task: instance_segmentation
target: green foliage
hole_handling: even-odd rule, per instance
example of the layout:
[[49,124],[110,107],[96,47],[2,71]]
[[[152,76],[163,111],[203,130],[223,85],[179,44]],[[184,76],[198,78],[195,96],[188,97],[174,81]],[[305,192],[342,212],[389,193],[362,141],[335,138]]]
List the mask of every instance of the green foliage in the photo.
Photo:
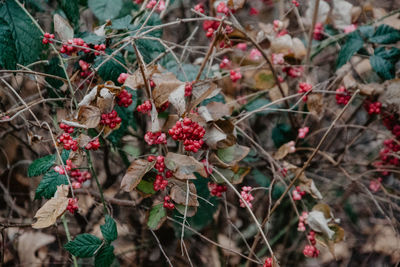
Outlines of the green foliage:
[[375,72],[377,72],[379,76],[386,80],[393,79],[395,76],[395,69],[393,64],[388,60],[376,55],[374,55],[370,57],[370,61],[371,65]]
[[86,43],[91,44],[100,44],[105,42],[105,36],[99,36],[93,33],[88,32],[84,32],[77,35],[77,37],[82,38]]
[[111,245],[106,245],[102,247],[96,255],[95,258],[95,267],[110,267],[113,262],[115,258],[114,251],[114,247]]
[[69,21],[77,28],[79,27],[79,20],[80,16],[79,11],[78,0],[58,0],[62,9],[66,15]]
[[105,224],[100,226],[101,231],[103,236],[106,241],[111,242],[117,239],[118,234],[117,229],[116,223],[114,219],[111,216],[107,215],[105,217]]
[[[269,100],[265,98],[258,98],[248,103],[244,106],[245,110],[249,111],[253,111],[266,105],[270,103],[270,100]],[[264,111],[257,112],[256,115],[266,115],[271,113],[275,111],[271,110],[262,110]],[[273,105],[268,108],[276,108],[276,105]]]
[[56,160],[56,155],[48,155],[41,158],[37,159],[30,164],[28,168],[28,177],[32,177],[41,175],[45,173],[52,167]]
[[156,193],[156,192],[153,187],[153,182],[142,179],[136,188],[137,191],[142,192],[142,193],[148,195],[146,194],[150,194],[152,195]]
[[[0,25],[0,50],[4,49],[6,45],[6,51],[1,51],[0,54],[0,63],[9,67],[19,63],[23,65],[27,65],[36,61],[39,57],[42,48],[41,39],[42,34],[22,8],[16,3],[16,0],[9,0],[0,2],[0,16],[1,20]],[[2,40],[7,40],[4,44]]]
[[77,235],[74,240],[68,242],[64,247],[65,249],[75,256],[84,258],[87,257],[92,257],[102,244],[102,240],[93,235],[85,233],[83,234]]
[[88,0],[88,5],[91,10],[99,20],[104,21],[116,18],[119,14],[122,8],[123,4],[122,0],[115,0],[111,1],[107,0]]
[[[45,69],[46,73],[54,75],[59,77],[66,78],[64,71],[60,65],[60,62],[58,58],[56,57],[54,57],[49,60],[49,64],[47,65],[45,65]],[[46,77],[45,80],[52,86],[57,89],[61,87],[64,83],[64,82],[58,79],[57,79]]]
[[53,170],[50,170],[44,175],[39,185],[36,190],[35,197],[35,199],[39,199],[43,197],[47,199],[49,199],[53,197],[58,185],[62,185],[63,184],[67,185],[68,183],[67,177],[64,175],[62,175]]
[[296,136],[292,131],[291,126],[287,124],[278,124],[273,128],[272,133],[272,137],[275,147],[279,148],[282,145],[296,138]]
[[[109,81],[110,80],[116,83],[118,78],[121,73],[126,72],[126,70],[121,64],[125,65],[125,61],[122,55],[118,54],[112,57],[115,59],[110,59],[99,68],[98,73],[101,78],[105,81]],[[95,60],[94,65],[95,67],[99,66],[102,62],[106,60],[108,58],[105,56],[98,56]],[[113,52],[107,48],[106,53],[109,55]]]
[[251,175],[257,183],[258,184],[262,187],[268,187],[270,184],[270,179],[259,170],[256,168],[255,168],[251,171]]
[[112,29],[117,30],[125,30],[129,28],[127,27],[131,26],[131,24],[133,17],[129,14],[121,18],[113,20],[111,26],[108,26]]
[[348,62],[352,56],[362,48],[364,44],[364,40],[361,36],[359,31],[354,31],[348,35],[346,42],[342,47],[339,53],[337,64],[337,68],[339,68]]
[[147,225],[150,229],[154,230],[158,228],[159,224],[164,220],[167,214],[165,208],[163,207],[163,203],[159,203],[161,204],[154,205],[151,209],[150,211],[148,220]]
[[375,32],[369,40],[369,41],[373,43],[384,44],[393,44],[400,40],[400,31],[385,24],[382,24],[377,28]]

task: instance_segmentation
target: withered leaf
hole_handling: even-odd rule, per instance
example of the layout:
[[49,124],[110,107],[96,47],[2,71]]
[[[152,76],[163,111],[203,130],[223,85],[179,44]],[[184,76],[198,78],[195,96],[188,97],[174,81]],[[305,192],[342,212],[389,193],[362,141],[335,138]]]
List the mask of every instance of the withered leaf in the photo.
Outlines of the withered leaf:
[[[195,206],[187,206],[186,211],[186,217],[192,217],[196,214],[197,210],[197,207]],[[177,204],[175,204],[175,207],[178,212],[183,215],[185,215],[185,205]]]
[[[187,181],[171,180],[172,186],[171,190],[170,191],[170,196],[172,200],[178,204],[185,205],[187,201],[187,206],[199,206],[199,203],[197,199],[197,193],[196,188],[194,184]],[[187,187],[189,188],[189,192],[187,191]]]
[[32,228],[39,229],[48,227],[54,224],[59,217],[64,213],[68,205],[68,199],[67,197],[69,189],[68,185],[61,185],[57,186],[57,190],[54,197],[47,201],[36,213],[34,217],[38,220],[33,224],[32,223]]
[[100,109],[94,106],[81,106],[78,113],[78,122],[82,125],[83,125],[87,128],[95,128],[99,125],[101,116]]
[[69,25],[68,21],[58,14],[55,14],[53,18],[54,24],[54,31],[59,37],[62,41],[66,41],[72,39],[74,35],[74,31],[70,24]]
[[186,177],[181,175],[189,175],[195,173],[193,172],[197,172],[202,176],[207,178],[207,174],[204,168],[203,164],[196,160],[194,157],[170,152],[169,151],[165,158],[165,164],[167,168],[171,170],[178,175],[177,178],[182,177]]
[[322,117],[323,113],[323,98],[322,94],[318,93],[313,93],[308,95],[307,104],[308,110],[315,116],[319,118]]
[[211,102],[205,106],[200,106],[198,109],[198,113],[203,117],[206,122],[219,120],[225,116],[227,116],[231,115],[232,110],[230,106],[224,103],[216,102]]
[[140,182],[145,174],[153,168],[156,162],[155,161],[149,162],[147,160],[143,159],[138,159],[134,161],[133,161],[129,167],[128,168],[122,180],[121,185],[121,189],[127,192],[129,192],[133,190]]
[[[144,82],[142,74],[139,68],[131,75],[129,75],[124,84],[124,85],[129,87],[133,89],[139,88],[145,85]],[[151,79],[154,73],[159,73],[159,71],[157,65],[152,65],[154,66],[148,67],[146,68],[146,72],[145,74],[146,78]]]
[[174,106],[178,113],[178,115],[182,115],[185,111],[186,110],[185,91],[185,86],[186,85],[182,84],[173,91],[168,95],[168,101]]
[[228,147],[220,149],[218,149],[217,154],[218,158],[230,166],[234,166],[235,165],[246,156],[250,152],[250,148],[242,145],[235,144],[235,145]]
[[185,83],[177,79],[175,75],[172,73],[169,72],[165,73],[155,73],[152,77],[152,79],[156,85],[156,86],[152,93],[154,102],[157,108],[158,107],[162,106],[165,102],[167,102],[170,95],[173,92],[179,87],[183,85],[183,89],[185,85]]

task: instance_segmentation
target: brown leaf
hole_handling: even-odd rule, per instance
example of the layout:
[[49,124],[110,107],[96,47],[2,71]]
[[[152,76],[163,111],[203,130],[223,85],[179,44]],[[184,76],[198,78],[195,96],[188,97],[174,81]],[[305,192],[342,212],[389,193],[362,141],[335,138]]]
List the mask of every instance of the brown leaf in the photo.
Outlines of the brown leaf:
[[[194,184],[188,181],[170,180],[173,185],[170,191],[170,196],[172,200],[178,204],[185,205],[187,201],[187,206],[199,206],[199,203],[197,199],[197,193],[196,188]],[[189,186],[189,194],[187,191],[187,182]]]
[[38,220],[33,224],[32,223],[32,228],[39,229],[48,227],[54,224],[59,217],[64,213],[68,205],[68,199],[67,197],[69,189],[68,185],[61,185],[57,186],[57,190],[54,197],[47,201],[36,213],[34,217]]
[[186,85],[182,84],[168,95],[168,101],[174,106],[178,113],[178,115],[183,115],[186,109],[185,92],[185,86]]
[[241,160],[247,156],[250,151],[250,148],[242,145],[235,144],[235,145],[224,148],[218,149],[217,154],[218,158],[222,161],[230,166],[234,166],[235,165]]
[[33,232],[31,231],[29,232],[25,232],[18,237],[18,244],[17,249],[18,253],[19,263],[22,266],[38,267],[45,266],[44,260],[36,256],[36,253],[40,248],[50,244],[55,241],[55,236],[47,234],[37,231]]
[[176,122],[179,120],[179,116],[175,114],[169,114],[168,117],[162,127],[162,132],[168,132],[168,130],[172,128],[174,125],[175,127]]
[[78,113],[78,122],[88,128],[95,128],[99,125],[100,121],[101,114],[99,108],[92,106],[81,106]]
[[140,182],[145,174],[153,168],[156,162],[155,161],[149,162],[147,160],[143,159],[138,159],[134,161],[133,161],[129,167],[128,168],[122,180],[120,188],[126,192],[129,192],[133,190]]
[[221,89],[217,87],[217,85],[213,83],[208,83],[204,84],[199,84],[198,86],[196,83],[193,87],[193,91],[192,92],[195,99],[192,103],[190,109],[192,109],[198,105],[204,100],[212,97],[216,95],[220,92]]
[[[139,88],[145,85],[144,83],[142,74],[139,68],[131,75],[129,75],[124,84],[124,85],[133,89]],[[159,72],[157,65],[154,65],[146,68],[146,72],[145,74],[146,78],[151,79],[154,74]]]
[[87,106],[91,104],[96,98],[98,90],[98,86],[94,86],[96,87],[92,88],[88,94],[84,96],[84,97],[80,102],[78,105],[79,107],[83,106]]
[[200,106],[198,109],[198,113],[203,117],[206,122],[212,121],[216,121],[224,117],[224,116],[228,116],[231,115],[232,110],[230,106],[226,104],[218,102],[211,102],[205,106]]
[[246,1],[247,0],[228,0],[228,7],[232,9],[237,10],[243,7]]
[[[279,90],[278,86],[275,86],[269,90],[269,97],[270,97],[272,102],[279,100],[279,99],[283,98],[283,97],[280,90]],[[288,86],[286,82],[282,83],[281,82],[281,86],[286,97],[288,94],[288,90],[289,92]]]
[[286,157],[289,153],[290,148],[291,146],[287,143],[285,144],[284,144],[274,153],[273,158],[276,160],[280,160]]
[[165,158],[165,164],[167,168],[171,170],[176,174],[177,178],[181,178],[194,173],[194,172],[198,172],[201,176],[206,177],[207,177],[207,174],[204,168],[203,164],[196,160],[194,157],[170,152],[169,151]]
[[152,79],[156,85],[156,86],[152,93],[153,99],[156,106],[157,107],[162,106],[166,101],[167,103],[168,99],[172,92],[174,92],[179,87],[183,85],[183,89],[184,91],[185,83],[177,79],[175,75],[172,73],[168,72],[166,73],[155,73],[152,77]]
[[72,39],[74,35],[74,31],[73,29],[66,19],[65,19],[58,14],[55,14],[53,18],[54,24],[54,31],[62,41],[66,41]]
[[[186,211],[186,217],[193,217],[197,212],[197,206],[187,206]],[[176,203],[175,208],[180,214],[185,215],[185,205],[177,204]]]
[[322,94],[318,93],[313,93],[308,95],[307,104],[308,109],[311,113],[312,114],[319,118],[321,118],[323,114],[323,98]]
[[112,110],[114,101],[114,94],[110,92],[111,91],[107,88],[104,88],[100,90],[100,93],[96,101],[96,106],[100,109],[101,113],[108,113]]

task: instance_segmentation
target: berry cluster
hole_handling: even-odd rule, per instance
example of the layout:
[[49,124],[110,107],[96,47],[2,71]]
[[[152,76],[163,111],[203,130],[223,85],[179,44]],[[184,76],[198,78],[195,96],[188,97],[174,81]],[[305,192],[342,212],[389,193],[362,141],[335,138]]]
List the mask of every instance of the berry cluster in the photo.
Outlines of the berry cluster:
[[156,157],[152,155],[147,157],[149,162],[154,162],[152,161],[156,160],[155,169],[160,173],[156,175],[156,178],[153,184],[154,191],[158,191],[163,190],[167,187],[168,183],[169,182],[165,179],[166,178],[168,178],[172,177],[173,173],[169,170],[165,172],[165,177],[164,179],[163,174],[166,168],[165,167],[165,159],[164,157],[160,155]]
[[380,114],[382,105],[380,102],[372,102],[366,101],[365,105],[364,106],[369,115],[376,114]]
[[68,205],[66,209],[72,214],[73,214],[79,209],[78,206],[78,202],[77,198],[69,198],[68,201]]
[[[298,93],[303,94],[309,92],[309,91],[312,90],[313,85],[312,87],[312,85],[308,83],[300,82],[299,85]],[[306,102],[308,98],[307,94],[306,96],[305,94],[302,98],[303,101]]]
[[267,259],[266,257],[263,267],[272,267],[273,265],[273,259],[270,257],[268,257]]
[[100,124],[105,125],[112,129],[116,127],[120,122],[121,124],[122,119],[118,116],[118,113],[114,110],[109,113],[105,113],[101,115],[101,117]]
[[157,191],[163,190],[167,187],[168,183],[169,182],[165,179],[164,178],[161,174],[157,174],[156,177],[156,178],[153,185],[154,190]]
[[212,37],[214,33],[215,30],[217,30],[220,24],[220,22],[219,21],[205,20],[203,23],[203,28],[206,32],[206,36],[208,37]]
[[230,73],[230,77],[232,81],[233,82],[235,83],[236,82],[242,78],[242,75],[239,70],[231,70]]
[[87,180],[91,179],[91,175],[90,172],[86,171],[82,172],[74,165],[70,159],[69,158],[66,162],[65,169],[60,165],[61,166],[56,166],[54,167],[54,171],[55,171],[62,175],[65,175],[65,170],[67,171],[72,181],[72,186],[74,189],[81,188],[82,183],[86,181]]
[[311,230],[307,236],[308,239],[312,245],[315,245],[316,244],[315,233],[315,232]]
[[175,140],[182,140],[186,151],[191,151],[195,153],[202,147],[204,143],[203,139],[202,139],[205,133],[205,129],[197,123],[188,118],[185,118],[181,121],[177,121],[175,125],[168,131],[169,135]]
[[219,65],[221,69],[226,69],[231,67],[231,61],[226,57],[224,57],[222,61],[221,61]]
[[278,20],[274,20],[273,23],[273,30],[276,32],[278,32],[283,29],[284,25],[284,23],[282,21]]
[[299,217],[299,221],[297,230],[301,232],[304,232],[306,230],[305,225],[306,223],[307,225],[307,221],[306,220],[308,216],[308,213],[304,211],[303,211],[301,216]]
[[78,148],[78,142],[71,137],[69,133],[63,133],[62,135],[57,138],[57,142],[61,144],[61,143],[63,144],[63,148],[67,150],[71,150],[76,151]]
[[217,10],[218,13],[223,13],[221,14],[229,15],[229,9],[225,2],[221,1],[218,5],[216,10]]
[[226,192],[227,190],[227,186],[225,185],[220,185],[215,183],[209,182],[208,184],[208,188],[212,196],[221,197],[223,192]]
[[159,144],[166,144],[167,142],[166,138],[166,134],[161,132],[162,131],[153,133],[149,131],[145,134],[144,138],[148,145]]
[[171,209],[171,210],[175,208],[175,206],[171,201],[171,197],[169,196],[165,196],[164,199],[164,205],[163,203],[164,208]]
[[236,47],[236,48],[240,50],[245,51],[247,50],[247,44],[245,43],[238,43]]
[[316,23],[314,28],[313,39],[320,41],[321,40],[324,38],[323,31],[323,24],[319,22],[317,23]]
[[70,126],[61,122],[59,125],[59,127],[63,130],[65,131],[63,132],[70,134],[74,132],[74,127],[72,126]]
[[304,128],[300,128],[298,131],[298,138],[303,139],[304,139],[307,134],[309,131],[309,127],[302,127]]
[[259,10],[253,7],[251,7],[249,11],[250,16],[251,15],[255,15],[254,16],[259,14]]
[[292,4],[293,4],[297,7],[301,6],[300,5],[298,1],[296,0],[292,0]]
[[394,156],[399,150],[400,152],[400,145],[394,140],[390,139],[386,139],[384,142],[384,147],[380,152],[380,158],[381,160],[380,165],[391,165],[398,166],[400,162],[398,157]]
[[[252,190],[252,187],[248,186],[243,186],[242,189],[241,194],[242,198],[246,201],[249,207],[252,208],[252,204],[251,201],[253,201],[255,196],[251,195],[250,191]],[[246,206],[242,199],[240,199],[240,206],[244,208],[246,207]]]
[[[74,38],[72,39],[67,41],[67,43],[62,45],[61,50],[60,48],[60,53],[70,55],[73,53],[80,51],[82,51],[85,53],[90,53],[89,45],[86,43],[85,43],[83,39],[79,38]],[[83,47],[85,48],[80,48]]]
[[53,41],[49,39],[53,39],[56,37],[54,36],[56,35],[52,34],[46,32],[44,35],[44,39],[43,37],[42,42],[44,44],[53,43]]
[[94,45],[94,49],[100,52],[98,52],[93,53],[97,56],[101,54],[99,53],[105,51],[106,47],[104,44],[100,44],[98,45]]
[[314,245],[306,245],[303,251],[303,254],[307,257],[311,257],[309,258],[316,257],[314,258],[318,257],[318,256],[320,252]]
[[124,84],[126,80],[129,76],[127,73],[121,73],[118,78],[117,80],[119,82],[117,83]]
[[336,90],[336,100],[337,104],[342,105],[346,105],[350,99],[351,98],[351,94],[348,91],[343,85]]
[[158,108],[157,107],[157,112],[162,112],[166,110],[169,106],[170,102],[169,104],[169,101],[168,101],[163,104]]
[[[156,10],[158,12],[162,12],[166,7],[165,2],[164,0],[160,0]],[[157,0],[150,0],[146,6],[147,9],[153,9],[157,4]]]
[[283,53],[279,53],[277,54],[273,53],[271,56],[271,61],[272,59],[273,64],[278,65],[283,65],[285,61],[284,59],[284,55]]
[[137,106],[137,111],[142,113],[145,114],[149,114],[152,108],[152,104],[151,104],[150,100],[146,100],[146,101],[142,103],[143,104]]
[[152,156],[148,156],[148,161],[151,162],[155,160],[156,160],[155,168],[158,172],[163,173],[165,169],[165,162],[164,164],[165,159],[164,157],[160,155],[156,157],[157,156],[150,155]]
[[89,142],[85,147],[85,149],[90,150],[95,150],[93,151],[97,150],[100,146],[100,143],[98,138],[97,138],[94,140]]
[[185,91],[184,95],[187,96],[187,97],[192,95],[193,85],[193,83],[191,82],[187,82],[185,86]]
[[205,13],[204,6],[204,5],[200,3],[200,4],[195,5],[194,10],[198,12],[203,14]]
[[250,50],[250,54],[249,56],[251,60],[257,61],[261,59],[262,57],[262,56],[261,52],[257,49],[254,48]]
[[131,105],[133,101],[132,100],[132,94],[130,93],[125,89],[123,89],[120,93],[117,98],[117,104],[126,108]]
[[300,77],[303,73],[304,70],[302,66],[297,66],[299,67],[290,66],[292,67],[285,67],[284,66],[283,71],[287,73],[287,75],[293,78],[295,78]]
[[296,189],[292,191],[292,194],[293,200],[298,201],[296,200],[301,200],[302,198],[306,193],[305,191],[301,191],[300,187],[298,186],[296,186]]
[[82,70],[80,73],[80,76],[83,78],[87,77],[92,73],[89,69],[90,67],[89,63],[88,63],[83,60],[79,60],[79,65]]
[[370,181],[369,187],[372,192],[376,192],[379,191],[379,190],[381,186],[382,178],[380,177],[376,179]]

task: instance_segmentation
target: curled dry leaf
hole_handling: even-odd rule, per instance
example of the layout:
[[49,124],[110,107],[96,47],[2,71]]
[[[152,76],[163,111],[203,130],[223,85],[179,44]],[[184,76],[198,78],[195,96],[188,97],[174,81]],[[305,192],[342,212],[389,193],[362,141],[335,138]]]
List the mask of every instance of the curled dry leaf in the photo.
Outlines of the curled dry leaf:
[[101,114],[99,108],[98,108],[94,106],[82,106],[79,108],[78,117],[78,122],[82,125],[83,125],[87,128],[95,128],[99,125],[100,121]]
[[213,124],[212,124],[208,126],[207,127],[206,132],[203,138],[207,145],[213,149],[216,149],[219,142],[223,142],[222,141],[227,139],[228,135],[225,133],[220,129]]
[[246,1],[247,0],[228,0],[228,7],[232,9],[237,10],[243,7]]
[[152,104],[152,109],[150,113],[151,121],[151,132],[156,132],[160,131],[160,126],[158,118],[158,113],[156,108],[153,102],[151,100]]
[[[131,75],[129,75],[124,84],[124,85],[129,87],[133,89],[138,88],[139,88],[145,85],[143,79],[142,73],[141,73],[140,69],[138,69]],[[159,70],[157,66],[155,65],[149,67],[148,68],[147,66],[145,76],[149,79],[151,79],[154,73],[159,73]]]
[[80,102],[78,105],[80,107],[90,105],[92,101],[94,101],[96,98],[98,87],[99,86],[94,86],[96,87],[92,88],[90,92],[86,95],[84,97]]
[[[186,211],[186,217],[193,217],[197,212],[197,206],[187,206]],[[185,205],[177,204],[175,204],[175,208],[180,214],[185,215]]]
[[88,136],[89,135],[84,134],[80,134],[76,140],[77,140],[79,148],[80,147],[84,147],[93,139]]
[[44,246],[52,243],[55,241],[55,237],[52,235],[46,234],[38,231],[34,232],[30,231],[31,232],[25,232],[19,236],[17,249],[18,253],[19,262],[21,266],[25,266],[38,267],[46,265],[40,258],[36,256],[37,250]]
[[[317,20],[317,22],[323,23],[327,20],[330,9],[330,8],[329,4],[325,1],[321,0],[319,4]],[[305,16],[303,20],[303,22],[306,26],[310,26],[312,23],[312,21],[314,10],[316,0],[311,0],[307,3],[309,3],[308,8],[306,11]]]
[[74,37],[74,33],[73,29],[66,19],[65,19],[58,14],[55,14],[53,18],[54,24],[54,31],[62,41],[66,41],[71,39]]
[[211,98],[217,95],[221,90],[221,88],[218,88],[216,84],[212,83],[206,83],[202,84],[194,84],[192,92],[194,99],[190,108],[191,109],[192,109],[201,103],[203,100]]
[[165,161],[166,167],[174,172],[177,178],[181,178],[194,173],[194,172],[198,172],[201,176],[206,177],[207,177],[207,174],[203,165],[203,164],[196,160],[194,157],[170,152],[169,151],[165,158]]
[[326,218],[325,218],[324,214],[322,211],[314,210],[308,214],[307,218],[307,222],[311,229],[317,232],[322,233],[328,237],[331,240],[335,232],[330,229],[327,223],[331,220]]
[[313,94],[309,94],[307,100],[307,106],[310,113],[319,118],[321,118],[323,115],[323,98],[322,94],[318,93],[311,93]]
[[218,159],[224,163],[228,164],[229,166],[233,166],[237,165],[237,163],[247,156],[250,151],[250,148],[242,145],[235,144],[235,145],[217,150],[217,153]]
[[342,0],[336,0],[334,3],[330,18],[333,22],[336,27],[336,28],[343,29],[347,26],[352,24],[352,9],[353,5],[350,3],[346,1]]
[[67,197],[69,189],[68,185],[61,185],[57,186],[57,190],[54,197],[47,201],[36,213],[34,217],[38,220],[33,224],[32,223],[32,228],[39,229],[48,227],[54,224],[59,217],[64,213],[68,205],[68,199]]
[[160,107],[161,106],[166,102],[167,102],[170,95],[172,93],[179,87],[183,85],[183,89],[185,84],[185,83],[177,79],[175,75],[172,73],[169,72],[165,73],[155,73],[152,77],[152,79],[156,85],[155,89],[152,92],[153,99],[156,106],[156,107]]
[[182,115],[185,111],[186,107],[185,94],[185,84],[181,84],[180,86],[173,91],[168,95],[168,101],[174,106],[178,113],[178,115]]
[[225,116],[227,116],[231,115],[232,110],[230,106],[226,104],[218,102],[211,102],[205,106],[200,106],[198,109],[198,113],[203,117],[206,122],[215,121],[219,120]]
[[113,106],[114,94],[110,92],[111,91],[107,88],[102,88],[98,97],[97,98],[96,102],[96,106],[100,109],[101,113],[109,113],[111,110]]
[[[193,206],[199,206],[199,203],[197,199],[197,193],[196,188],[194,184],[189,182],[190,181],[181,181],[177,180],[173,179],[175,180],[170,180],[173,185],[172,186],[170,192],[170,196],[172,200],[178,204],[184,205]],[[188,194],[187,188],[189,188],[189,192]]]
[[129,167],[128,168],[122,180],[120,188],[126,192],[129,192],[133,190],[140,182],[145,174],[151,170],[154,166],[156,162],[155,161],[149,162],[147,160],[143,159],[138,159],[134,161],[133,161]]
[[293,38],[289,35],[287,33],[286,35],[280,36],[271,40],[271,51],[274,53],[282,53],[286,56],[290,57],[294,57],[296,59],[302,59],[306,55],[306,51],[305,47],[303,43],[300,39],[296,38],[291,39]]

